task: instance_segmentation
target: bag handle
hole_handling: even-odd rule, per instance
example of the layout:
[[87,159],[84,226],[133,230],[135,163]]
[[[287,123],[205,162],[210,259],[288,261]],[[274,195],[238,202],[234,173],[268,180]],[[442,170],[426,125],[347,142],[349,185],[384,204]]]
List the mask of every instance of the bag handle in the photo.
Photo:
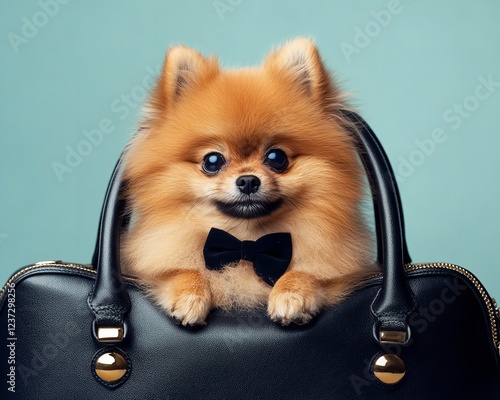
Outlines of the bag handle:
[[122,156],[120,156],[112,174],[106,193],[101,213],[96,245],[92,263],[96,270],[96,277],[92,292],[88,295],[88,304],[94,316],[92,331],[97,341],[110,342],[120,342],[125,336],[126,331],[125,316],[130,309],[130,300],[122,278],[120,259],[120,237],[122,223],[126,208],[126,202],[122,195],[123,191],[123,179]]
[[[390,179],[394,184],[392,189],[395,196],[395,200],[398,206],[397,211],[401,225],[403,254],[403,261],[405,265],[411,263],[411,259],[408,249],[405,232],[403,212],[399,191],[392,168],[384,149],[373,131],[363,118],[356,113],[351,111],[344,110],[340,112],[349,120],[354,123],[357,130],[351,132],[358,146],[358,154],[361,159],[371,186],[374,217],[376,225],[377,255],[377,261],[383,266],[383,245],[381,231],[381,224],[379,212],[378,197],[375,192],[376,190],[370,177],[376,176],[377,172],[373,166],[383,161],[387,169],[386,174],[380,177],[382,179]],[[380,161],[374,159],[375,153],[380,153]]]
[[409,330],[407,320],[416,307],[416,301],[407,282],[404,268],[404,264],[412,262],[408,251],[404,227],[404,219],[398,186],[389,160],[381,144],[373,131],[369,126],[358,114],[351,111],[344,111],[343,114],[357,126],[357,132],[352,132],[358,146],[358,151],[365,168],[371,188],[375,215],[377,239],[378,258],[383,270],[383,279],[382,286],[372,303],[371,310],[378,322],[375,332],[378,332],[377,339],[382,342],[382,333],[388,331],[402,332],[401,342],[407,342],[409,338]]
[[[372,304],[371,311],[377,321],[376,329],[380,331],[395,331],[404,333],[408,331],[407,319],[416,307],[415,300],[406,280],[404,264],[411,261],[406,243],[402,210],[399,192],[393,172],[386,154],[371,128],[357,113],[343,110],[342,115],[354,123],[355,128],[351,132],[358,148],[358,152],[366,171],[372,192],[376,225],[378,258],[383,270],[383,283]],[[125,211],[125,201],[121,196],[123,183],[122,179],[123,171],[121,156],[116,165],[107,190],[101,215],[97,242],[92,264],[96,269],[96,279],[92,293],[89,295],[88,304],[94,316],[94,333],[100,341],[99,329],[102,328],[103,336],[109,327],[121,329],[122,337],[126,331],[125,316],[130,308],[130,301],[121,276],[119,246],[122,223]]]

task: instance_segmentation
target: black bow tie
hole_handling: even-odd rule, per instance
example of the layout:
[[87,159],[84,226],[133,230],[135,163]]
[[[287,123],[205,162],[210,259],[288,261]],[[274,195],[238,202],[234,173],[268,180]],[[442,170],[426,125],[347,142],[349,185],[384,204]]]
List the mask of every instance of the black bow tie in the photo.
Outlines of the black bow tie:
[[292,245],[290,233],[274,233],[263,236],[256,241],[241,241],[227,232],[212,227],[209,233],[203,251],[206,267],[211,270],[221,270],[225,265],[243,260],[253,262],[254,271],[260,278],[272,287],[286,270],[290,262],[292,254]]

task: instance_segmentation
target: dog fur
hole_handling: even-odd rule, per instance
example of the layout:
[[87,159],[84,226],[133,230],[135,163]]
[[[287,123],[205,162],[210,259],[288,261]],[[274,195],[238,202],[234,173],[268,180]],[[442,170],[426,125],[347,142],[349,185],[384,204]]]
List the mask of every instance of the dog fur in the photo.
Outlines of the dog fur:
[[[167,54],[163,70],[146,106],[140,130],[128,146],[125,156],[125,178],[134,221],[122,239],[122,257],[126,273],[136,276],[146,284],[152,297],[170,315],[185,325],[204,324],[211,308],[267,308],[270,318],[282,324],[306,323],[323,307],[334,304],[346,296],[368,276],[374,274],[371,236],[363,218],[361,206],[365,191],[362,168],[353,141],[347,131],[349,124],[339,111],[348,108],[343,95],[328,73],[313,42],[300,37],[271,52],[259,68],[222,69],[216,58],[203,56],[193,49],[182,46],[172,47]],[[202,251],[208,232],[213,227],[222,229],[242,240],[255,240],[268,233],[291,232],[293,244],[293,257],[286,272],[272,288],[259,279],[247,261],[225,267],[222,271],[209,271],[205,267]],[[216,207],[215,201],[228,201],[236,196],[235,180],[244,173],[258,176],[261,182],[259,196],[270,200],[281,199],[281,205],[270,214],[251,218],[239,218],[228,215]],[[267,150],[275,148],[283,150],[289,159],[287,169],[282,172],[273,171],[262,161]],[[212,152],[222,153],[228,164],[215,175],[207,175],[201,167],[204,156]]]

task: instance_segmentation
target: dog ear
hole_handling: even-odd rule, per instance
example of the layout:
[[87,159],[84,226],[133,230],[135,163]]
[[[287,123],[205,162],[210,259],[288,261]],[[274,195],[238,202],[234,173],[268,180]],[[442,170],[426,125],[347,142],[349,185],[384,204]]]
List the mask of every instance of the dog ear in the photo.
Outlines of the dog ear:
[[219,71],[218,60],[212,57],[206,58],[193,49],[185,46],[173,46],[167,53],[161,75],[157,82],[157,85],[146,111],[151,115],[159,112],[163,113],[169,110],[179,99],[188,94],[189,91],[202,85],[216,75]]
[[332,102],[337,102],[339,95],[339,91],[334,84],[320,57],[318,50],[313,41],[305,38],[299,38],[289,42],[279,49],[271,53],[264,63],[264,67],[276,74],[284,75],[292,79],[297,89],[330,107]]

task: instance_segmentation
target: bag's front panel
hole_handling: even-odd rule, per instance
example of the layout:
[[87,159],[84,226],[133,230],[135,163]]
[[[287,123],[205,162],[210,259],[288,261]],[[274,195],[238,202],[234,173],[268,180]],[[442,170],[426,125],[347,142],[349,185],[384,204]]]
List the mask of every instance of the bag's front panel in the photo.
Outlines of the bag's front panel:
[[[382,350],[373,337],[370,305],[379,287],[375,284],[359,291],[340,305],[321,314],[313,324],[298,328],[282,328],[269,321],[264,314],[243,315],[214,313],[206,327],[196,331],[191,331],[175,325],[136,288],[129,288],[132,304],[129,320],[129,340],[119,346],[130,358],[132,365],[131,377],[118,388],[111,390],[98,383],[91,373],[92,358],[99,347],[92,338],[91,329],[92,319],[87,304],[87,297],[92,288],[92,275],[83,276],[58,274],[35,274],[19,282],[15,289],[15,393],[2,387],[1,399],[170,399],[367,399],[374,400],[391,398],[427,400],[440,399],[495,399],[500,398],[500,379],[491,350],[490,326],[473,291],[454,275],[414,277],[409,281],[420,305],[410,320],[412,333],[410,346],[402,349],[392,348],[385,350],[396,352],[406,364],[407,374],[399,384],[387,386],[377,382],[370,370],[372,358]],[[1,351],[0,374],[6,378],[11,366],[7,361],[11,352],[7,320],[8,307],[4,301],[0,322]]]
[[[7,392],[2,386],[1,399],[71,399],[71,392],[86,398],[85,391],[91,383],[89,379],[89,357],[96,349],[90,333],[92,319],[85,301],[94,281],[75,275],[58,274],[41,274],[29,277],[15,286],[15,331],[6,335],[9,327],[7,323],[8,306],[3,306],[0,322],[2,345],[1,373],[2,377],[14,367],[15,387]],[[4,348],[8,348],[14,360],[10,365],[5,364]]]

